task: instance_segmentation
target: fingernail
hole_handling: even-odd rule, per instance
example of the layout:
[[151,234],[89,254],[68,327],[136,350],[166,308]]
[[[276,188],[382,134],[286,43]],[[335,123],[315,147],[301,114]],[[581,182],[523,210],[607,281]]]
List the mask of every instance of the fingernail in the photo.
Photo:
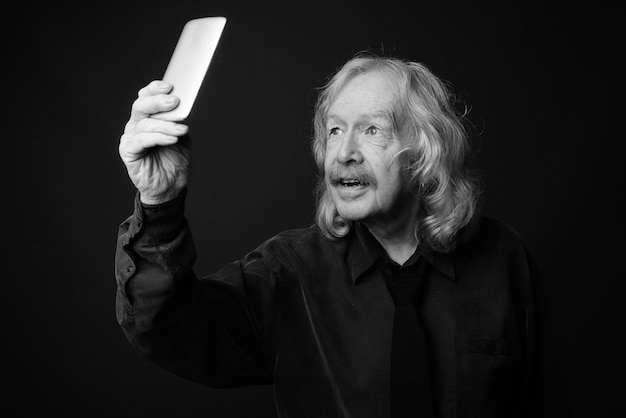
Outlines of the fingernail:
[[170,83],[163,81],[161,81],[159,85],[159,89],[164,90],[166,90],[170,88],[171,87]]

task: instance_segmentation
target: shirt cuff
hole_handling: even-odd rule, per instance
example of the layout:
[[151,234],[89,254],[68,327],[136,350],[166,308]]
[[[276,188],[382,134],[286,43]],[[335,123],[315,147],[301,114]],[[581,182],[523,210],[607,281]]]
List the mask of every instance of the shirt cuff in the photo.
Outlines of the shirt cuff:
[[187,190],[183,189],[175,199],[161,204],[153,205],[142,204],[138,192],[135,199],[135,212],[138,217],[138,225],[139,229],[138,234],[135,239],[135,243],[153,245],[171,241],[178,236],[184,228],[186,222],[184,217],[185,201]]

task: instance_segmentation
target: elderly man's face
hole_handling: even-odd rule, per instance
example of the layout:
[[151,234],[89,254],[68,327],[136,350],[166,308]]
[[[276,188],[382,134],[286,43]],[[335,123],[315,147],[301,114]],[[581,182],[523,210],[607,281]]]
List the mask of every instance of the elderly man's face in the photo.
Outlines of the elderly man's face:
[[392,107],[395,99],[391,83],[381,73],[373,72],[355,78],[348,83],[329,108],[327,127],[328,140],[326,145],[325,174],[331,195],[340,215],[347,220],[380,223],[384,224],[397,214],[399,205],[407,193],[402,172],[402,159],[398,155],[402,147],[400,140],[394,131],[391,116]]

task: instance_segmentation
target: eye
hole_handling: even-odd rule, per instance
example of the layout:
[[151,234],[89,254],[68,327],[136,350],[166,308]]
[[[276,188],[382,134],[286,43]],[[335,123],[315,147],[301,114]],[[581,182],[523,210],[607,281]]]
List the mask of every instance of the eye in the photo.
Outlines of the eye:
[[365,130],[365,134],[373,135],[377,135],[380,131],[380,130],[378,127],[374,126],[370,126]]
[[341,133],[341,129],[337,127],[334,127],[329,130],[329,136],[339,135]]

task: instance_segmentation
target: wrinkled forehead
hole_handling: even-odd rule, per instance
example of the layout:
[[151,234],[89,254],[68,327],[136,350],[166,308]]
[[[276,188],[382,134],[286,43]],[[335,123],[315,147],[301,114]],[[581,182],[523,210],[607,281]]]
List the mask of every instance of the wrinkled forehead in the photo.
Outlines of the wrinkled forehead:
[[325,116],[326,121],[334,121],[353,122],[363,119],[383,119],[395,124],[398,119],[400,108],[400,97],[397,84],[393,78],[380,71],[376,71],[358,75],[346,82],[329,102]]

